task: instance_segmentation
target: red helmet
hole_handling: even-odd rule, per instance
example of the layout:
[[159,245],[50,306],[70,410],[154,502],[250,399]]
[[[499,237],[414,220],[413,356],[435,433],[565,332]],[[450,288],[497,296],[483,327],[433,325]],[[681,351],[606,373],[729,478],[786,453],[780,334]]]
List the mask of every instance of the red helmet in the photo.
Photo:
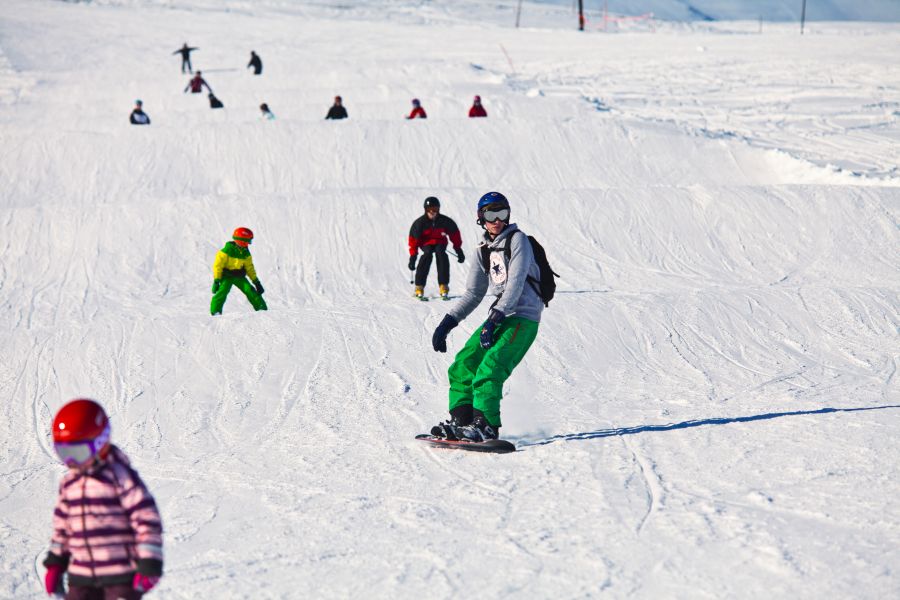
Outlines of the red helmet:
[[233,233],[233,239],[237,245],[242,247],[246,247],[251,244],[254,236],[253,232],[248,228],[244,227],[240,227],[235,229]]
[[61,408],[54,419],[52,427],[52,434],[56,451],[65,464],[71,467],[83,467],[89,465],[97,457],[104,458],[109,451],[110,425],[109,420],[103,408],[93,400],[80,398],[70,401]]

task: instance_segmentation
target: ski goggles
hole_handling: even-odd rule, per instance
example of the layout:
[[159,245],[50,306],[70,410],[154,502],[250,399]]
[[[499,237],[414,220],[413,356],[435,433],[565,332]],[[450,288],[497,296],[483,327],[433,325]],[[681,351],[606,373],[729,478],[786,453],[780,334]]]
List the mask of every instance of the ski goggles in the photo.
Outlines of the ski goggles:
[[247,244],[251,244],[252,242],[252,238],[248,238],[234,237],[233,240],[243,242]]
[[89,464],[103,449],[109,443],[110,433],[110,428],[108,424],[101,434],[92,440],[73,442],[58,442],[54,443],[54,450],[58,456],[67,467],[83,467]]
[[482,211],[482,218],[484,222],[491,223],[498,220],[506,222],[509,219],[510,209],[506,208],[494,209],[487,208]]

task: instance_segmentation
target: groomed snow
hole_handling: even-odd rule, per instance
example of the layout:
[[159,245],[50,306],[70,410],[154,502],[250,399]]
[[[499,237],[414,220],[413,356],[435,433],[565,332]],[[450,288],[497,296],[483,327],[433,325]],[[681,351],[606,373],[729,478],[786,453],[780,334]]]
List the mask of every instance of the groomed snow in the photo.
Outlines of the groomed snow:
[[[894,598],[900,596],[900,335],[900,109],[900,24],[816,22],[801,39],[796,24],[664,23],[606,34],[561,28],[572,7],[525,4],[525,14],[553,17],[517,30],[509,25],[510,3],[364,2],[354,9],[323,3],[210,1],[61,3],[44,0],[5,0],[0,21],[0,330],[6,333],[0,376],[0,598],[40,598],[56,487],[63,471],[53,455],[48,426],[55,411],[72,396],[91,395],[109,408],[115,441],[128,453],[159,503],[165,525],[166,575],[149,598]],[[534,346],[505,389],[502,435],[520,445],[517,454],[494,456],[431,450],[411,440],[446,415],[447,366],[488,305],[450,334],[447,355],[432,352],[429,340],[447,305],[413,301],[406,268],[406,234],[426,195],[436,195],[461,228],[469,261],[452,265],[452,291],[459,293],[479,230],[472,210],[479,195],[495,188],[511,198],[514,221],[544,244],[561,279]],[[258,314],[234,291],[221,318],[208,316],[212,257],[237,225],[255,230],[254,257],[271,310]],[[193,58],[227,108],[211,112],[204,98],[186,94],[175,51],[184,41],[200,48]],[[342,94],[351,117],[342,123],[322,120],[334,94]],[[126,119],[137,97],[154,124],[132,128]],[[464,118],[473,94],[483,96],[489,119]],[[420,97],[430,119],[405,122],[411,97]],[[253,48],[265,62],[261,78],[244,69]],[[260,120],[259,103],[268,102],[278,120]]]

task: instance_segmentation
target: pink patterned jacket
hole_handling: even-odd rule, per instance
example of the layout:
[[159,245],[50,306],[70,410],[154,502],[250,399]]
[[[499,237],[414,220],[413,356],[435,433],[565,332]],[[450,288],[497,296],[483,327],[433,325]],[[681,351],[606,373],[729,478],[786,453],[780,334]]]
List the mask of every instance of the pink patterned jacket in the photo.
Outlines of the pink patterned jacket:
[[48,567],[55,564],[68,568],[70,585],[103,587],[131,582],[135,572],[150,575],[161,575],[163,560],[161,520],[154,499],[124,453],[112,444],[107,459],[83,473],[76,470],[69,470],[62,480],[54,513],[50,551],[43,565]]

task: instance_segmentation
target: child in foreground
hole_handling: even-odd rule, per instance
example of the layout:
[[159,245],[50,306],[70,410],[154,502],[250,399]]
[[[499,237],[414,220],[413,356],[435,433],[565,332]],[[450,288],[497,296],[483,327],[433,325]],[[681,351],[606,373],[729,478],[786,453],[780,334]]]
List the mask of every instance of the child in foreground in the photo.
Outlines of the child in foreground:
[[[47,569],[44,588],[49,595],[74,600],[138,600],[158,583],[162,575],[163,560],[161,520],[154,499],[124,453],[110,442],[110,422],[102,407],[91,399],[75,399],[63,406],[53,421],[53,438],[55,451],[68,469],[61,482],[54,512],[50,549],[43,564]],[[65,592],[63,576],[68,571],[69,591]]]

